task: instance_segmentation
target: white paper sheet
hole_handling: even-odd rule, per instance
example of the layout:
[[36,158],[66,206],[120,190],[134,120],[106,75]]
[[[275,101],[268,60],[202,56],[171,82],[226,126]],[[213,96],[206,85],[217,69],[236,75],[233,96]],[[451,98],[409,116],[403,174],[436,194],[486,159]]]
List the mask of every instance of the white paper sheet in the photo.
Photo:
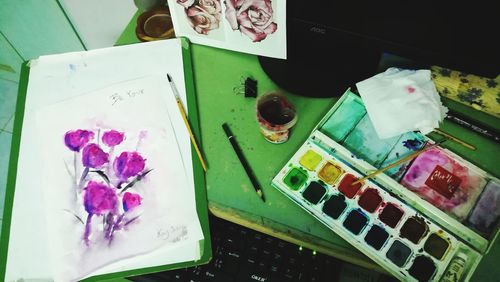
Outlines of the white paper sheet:
[[[40,148],[44,148],[42,158],[51,164],[43,167],[43,178],[39,187],[44,193],[46,218],[50,252],[53,261],[54,277],[61,282],[81,279],[101,267],[122,259],[150,253],[163,246],[188,242],[197,243],[203,236],[197,220],[195,200],[187,191],[188,185],[187,178],[169,116],[160,93],[170,93],[169,97],[174,97],[165,78],[149,77],[116,84],[95,92],[82,95],[39,110],[37,116]],[[64,133],[84,130],[93,136],[79,152],[71,151],[65,144]],[[119,135],[119,144],[104,145],[109,132]],[[126,194],[141,200],[127,202],[133,207],[127,208]],[[133,155],[140,166],[135,166],[129,161]],[[118,165],[120,161],[127,163],[121,173]],[[102,191],[110,192],[106,198],[100,195]],[[114,202],[103,205],[101,200],[108,200]],[[135,180],[135,184],[122,193]],[[88,190],[96,186],[99,190]],[[90,231],[84,236],[86,228]],[[110,222],[104,223],[106,217]]]
[[191,42],[230,50],[276,58],[286,59],[286,0],[281,0],[168,0],[168,4],[172,17],[176,36],[186,36]]
[[429,70],[403,70],[396,68],[389,68],[384,72],[357,83],[356,85],[365,106],[368,114],[380,139],[385,139],[400,135],[407,132],[418,130],[424,135],[430,132],[435,128],[439,127],[439,123],[443,120],[448,109],[442,105],[439,95],[433,82],[431,79]]
[[[175,39],[148,43],[101,49],[91,51],[45,56],[31,62],[30,77],[26,98],[18,166],[15,195],[12,214],[6,274],[6,281],[15,281],[19,279],[50,279],[52,275],[49,259],[47,229],[45,218],[42,214],[45,203],[39,180],[44,177],[40,168],[47,165],[40,154],[39,137],[35,126],[36,122],[35,112],[40,108],[127,80],[145,76],[165,76],[168,71],[176,82],[182,100],[186,105],[186,94],[184,84],[184,74],[180,40]],[[180,115],[171,115],[178,110],[176,104],[166,100],[171,93],[160,93],[165,100],[180,148],[190,188],[188,192],[194,196],[194,184],[189,136]],[[199,244],[190,244],[179,249],[183,256],[176,255],[172,258],[167,255],[172,251],[159,249],[155,256],[141,256],[134,260],[137,267],[154,266],[171,263],[178,257],[182,262],[199,258]],[[126,268],[128,262],[125,260],[108,267],[100,273],[113,270],[118,271]]]

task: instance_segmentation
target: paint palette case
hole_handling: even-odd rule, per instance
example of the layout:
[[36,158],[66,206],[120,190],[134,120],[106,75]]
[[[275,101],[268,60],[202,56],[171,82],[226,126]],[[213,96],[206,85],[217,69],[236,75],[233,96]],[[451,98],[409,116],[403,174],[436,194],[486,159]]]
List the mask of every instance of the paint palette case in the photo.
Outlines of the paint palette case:
[[407,281],[466,281],[470,278],[481,258],[489,249],[499,232],[500,204],[500,181],[452,152],[438,146],[427,150],[412,161],[399,165],[371,179],[352,185],[358,179],[375,170],[386,166],[433,142],[422,135],[412,132],[396,137],[382,140],[378,138],[360,98],[348,89],[313,131],[304,143],[274,178],[271,184],[293,201],[399,279]]

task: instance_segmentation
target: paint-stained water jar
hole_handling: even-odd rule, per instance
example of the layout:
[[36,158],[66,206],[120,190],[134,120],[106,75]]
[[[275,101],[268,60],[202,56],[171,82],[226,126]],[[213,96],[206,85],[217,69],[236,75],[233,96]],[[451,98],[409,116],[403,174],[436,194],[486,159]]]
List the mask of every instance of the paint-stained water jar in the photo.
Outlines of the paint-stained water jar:
[[144,42],[166,39],[175,37],[175,32],[173,26],[171,15],[168,7],[161,6],[157,6],[143,12],[138,16],[137,21],[136,30],[136,35],[138,39]]
[[276,92],[269,92],[258,98],[256,106],[257,120],[259,124],[260,131],[268,142],[277,144],[285,142],[288,140],[291,128],[296,124],[298,117],[294,107],[287,98],[283,94]]

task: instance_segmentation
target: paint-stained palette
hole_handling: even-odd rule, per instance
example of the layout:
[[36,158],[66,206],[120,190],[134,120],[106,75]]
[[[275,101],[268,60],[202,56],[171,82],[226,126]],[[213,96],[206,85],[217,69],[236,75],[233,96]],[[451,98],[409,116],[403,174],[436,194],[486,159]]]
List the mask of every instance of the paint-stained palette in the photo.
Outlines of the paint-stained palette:
[[[362,175],[339,158],[314,143],[307,141],[275,178],[273,182],[278,188],[313,215],[352,244],[376,261],[397,273],[401,279],[427,280],[442,276],[451,260],[458,254],[466,254],[468,260],[479,258],[480,254],[462,242],[455,236],[445,230],[424,214],[420,213],[373,181],[368,180],[358,185],[350,185]],[[314,165],[305,161],[310,159],[314,156]]]
[[440,148],[431,149],[412,162],[405,163],[375,178],[353,185],[352,183],[374,169],[385,166],[425,146],[426,138],[418,133],[410,133],[386,140],[378,140],[359,97],[348,91],[331,110],[305,142],[273,180],[273,185],[323,223],[400,279],[412,281],[436,281],[448,276],[459,275],[461,280],[467,280],[498,233],[500,190],[499,181],[450,152]]
[[402,179],[401,184],[422,197],[432,204],[456,218],[460,221],[464,221],[476,203],[477,199],[486,185],[487,179],[484,173],[481,173],[465,165],[440,148],[432,148],[418,156],[413,162]]

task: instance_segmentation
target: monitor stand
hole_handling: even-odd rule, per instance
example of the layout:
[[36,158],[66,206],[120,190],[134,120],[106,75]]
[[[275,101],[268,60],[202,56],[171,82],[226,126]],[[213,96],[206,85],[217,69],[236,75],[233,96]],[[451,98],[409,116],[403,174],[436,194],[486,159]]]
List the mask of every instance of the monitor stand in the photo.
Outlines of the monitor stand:
[[259,61],[266,74],[281,88],[291,93],[308,97],[330,97],[341,96],[348,87],[352,87],[358,82],[376,74],[381,56],[381,52],[372,48],[356,44],[343,43],[339,44],[326,43],[325,41],[312,42],[308,40],[301,42],[289,37],[288,46],[288,55],[286,60],[270,58],[259,56]]

